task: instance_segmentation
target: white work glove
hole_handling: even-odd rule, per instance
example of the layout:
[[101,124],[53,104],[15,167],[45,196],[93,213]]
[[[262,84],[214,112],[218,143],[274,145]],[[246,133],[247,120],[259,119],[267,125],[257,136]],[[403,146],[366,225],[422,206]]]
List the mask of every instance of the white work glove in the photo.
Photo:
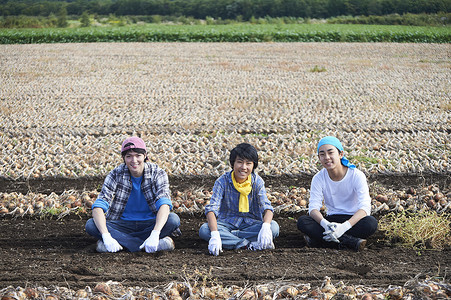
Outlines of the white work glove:
[[107,249],[108,252],[117,252],[123,249],[123,247],[118,243],[116,239],[113,238],[109,232],[102,234],[102,239],[106,249]]
[[324,218],[323,218],[320,223],[320,225],[325,229],[323,230],[328,231],[329,229],[329,224],[331,224],[329,221]]
[[140,249],[143,249],[144,248],[147,253],[152,253],[157,251],[159,242],[160,231],[156,230],[152,230],[151,234],[150,235],[144,242],[140,247]]
[[258,242],[260,245],[262,250],[265,249],[269,248],[271,246],[273,239],[273,237],[270,223],[263,223],[258,235]]
[[218,256],[221,251],[222,253],[222,242],[220,236],[219,231],[211,231],[211,237],[209,241],[208,249],[210,253],[211,254],[217,256]]
[[323,233],[324,235],[323,239],[327,241],[331,241],[339,243],[341,241],[337,240],[347,231],[352,227],[348,220],[343,223],[332,223],[328,224],[329,230],[327,230]]
[[320,224],[324,229],[325,230],[323,233],[323,239],[330,242],[331,241],[339,243],[339,240],[335,238],[333,238],[335,237],[329,234],[334,231],[336,227],[336,225],[335,225],[324,218],[323,218],[320,223]]

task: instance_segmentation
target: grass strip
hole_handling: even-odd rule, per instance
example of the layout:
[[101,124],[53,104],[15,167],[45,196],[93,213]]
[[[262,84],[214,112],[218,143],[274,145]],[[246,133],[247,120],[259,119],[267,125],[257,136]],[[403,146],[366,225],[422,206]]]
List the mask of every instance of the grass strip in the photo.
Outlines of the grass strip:
[[385,42],[408,43],[451,43],[451,29],[447,27],[426,27],[398,26],[339,24],[287,24],[281,25],[263,24],[203,25],[182,25],[149,24],[145,25],[136,25],[113,27],[60,28],[18,29],[0,29],[0,44],[66,43],[107,42]]

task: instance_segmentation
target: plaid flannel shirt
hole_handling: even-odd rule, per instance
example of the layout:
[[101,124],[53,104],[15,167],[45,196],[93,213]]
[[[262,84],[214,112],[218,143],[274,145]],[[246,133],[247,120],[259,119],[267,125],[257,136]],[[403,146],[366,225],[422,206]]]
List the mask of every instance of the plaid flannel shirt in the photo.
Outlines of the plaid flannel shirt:
[[[132,189],[131,176],[127,166],[124,163],[112,170],[107,176],[102,187],[102,189],[97,198],[108,202],[109,207],[105,217],[109,220],[116,220],[120,219],[125,208]],[[170,195],[169,182],[166,172],[155,164],[146,162],[144,167],[143,178],[141,186],[141,189],[150,208],[153,213],[157,214],[156,202],[161,198],[171,199]]]
[[269,210],[273,211],[273,207],[267,197],[263,179],[255,173],[251,173],[252,188],[251,192],[248,196],[249,202],[249,213],[243,213],[238,210],[240,193],[234,187],[231,175],[233,171],[231,171],[224,174],[216,180],[213,189],[213,193],[209,203],[205,208],[205,215],[209,212],[213,212],[219,221],[231,224],[237,227],[239,227],[243,222],[249,225],[254,224],[263,220],[263,215],[265,210]]

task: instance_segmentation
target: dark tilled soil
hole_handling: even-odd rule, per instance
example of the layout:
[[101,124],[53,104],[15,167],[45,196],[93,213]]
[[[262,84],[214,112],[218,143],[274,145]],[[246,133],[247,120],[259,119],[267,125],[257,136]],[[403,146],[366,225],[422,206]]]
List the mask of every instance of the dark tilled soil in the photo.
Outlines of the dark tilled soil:
[[320,286],[325,276],[331,277],[333,282],[342,281],[347,284],[359,284],[385,288],[391,285],[400,285],[420,274],[420,278],[433,277],[443,278],[450,274],[451,254],[450,250],[440,251],[424,251],[420,253],[392,246],[380,240],[382,236],[379,231],[369,240],[367,249],[359,253],[343,250],[306,248],[301,234],[296,228],[296,216],[279,216],[275,218],[280,225],[281,236],[275,241],[276,249],[260,252],[252,252],[247,250],[225,251],[218,257],[210,256],[207,251],[207,243],[198,238],[198,229],[204,221],[203,216],[181,215],[183,236],[175,238],[176,250],[157,254],[119,252],[114,254],[95,252],[95,240],[87,235],[84,231],[85,218],[70,216],[62,220],[13,219],[9,218],[0,219],[0,289],[11,285],[16,287],[53,286],[65,286],[73,289],[82,288],[110,280],[119,282],[126,286],[142,286],[153,287],[175,281],[180,281],[195,274],[203,274],[212,280],[228,285],[260,284],[281,280],[299,283],[309,283],[313,286]]
[[[62,219],[16,218],[6,217],[0,218],[0,289],[8,286],[35,287],[65,286],[74,289],[82,288],[111,280],[126,286],[154,287],[196,276],[226,285],[237,285],[262,284],[281,280],[298,283],[309,283],[313,286],[320,286],[325,276],[330,276],[333,282],[342,281],[346,284],[362,285],[386,288],[391,285],[402,285],[418,275],[420,279],[433,278],[449,281],[451,261],[451,251],[418,251],[396,247],[383,240],[383,234],[379,231],[368,240],[367,248],[363,252],[341,251],[330,249],[314,249],[306,247],[301,234],[296,227],[297,214],[276,215],[275,220],[280,224],[280,235],[275,241],[276,250],[256,252],[246,250],[224,251],[218,258],[208,254],[206,242],[199,239],[197,230],[205,220],[203,215],[187,215],[180,215],[183,235],[175,239],[176,250],[157,254],[119,252],[121,253],[95,253],[95,240],[84,232],[84,227],[88,216],[80,217],[73,214]],[[50,180],[39,180],[24,182],[0,180],[0,192],[25,192],[60,193],[67,189],[90,190],[100,187],[104,179],[96,178],[73,180],[55,178]],[[449,173],[444,175],[392,176],[369,178],[370,182],[374,181],[386,187],[400,189],[410,187],[416,188],[431,184],[449,188]],[[274,189],[301,186],[308,188],[311,177],[265,177],[266,185]],[[181,190],[201,186],[212,186],[214,179],[209,177],[177,178],[170,179],[172,190]]]

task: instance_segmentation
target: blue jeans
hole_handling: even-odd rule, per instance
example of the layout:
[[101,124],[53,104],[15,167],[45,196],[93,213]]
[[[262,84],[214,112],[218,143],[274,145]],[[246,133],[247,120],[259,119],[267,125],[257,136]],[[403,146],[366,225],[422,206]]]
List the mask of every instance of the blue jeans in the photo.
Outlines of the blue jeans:
[[[231,224],[218,221],[218,230],[220,234],[223,249],[237,249],[242,248],[247,246],[250,242],[257,241],[259,232],[262,226],[263,222],[259,222],[255,224],[251,225],[245,224],[244,222],[238,227],[231,225]],[[200,228],[199,233],[200,238],[204,240],[209,241],[211,234],[208,223],[204,223]],[[274,238],[278,237],[279,233],[279,226],[276,221],[271,221],[271,227],[272,233]]]
[[[298,219],[297,226],[299,230],[308,236],[317,243],[325,244],[323,238],[324,228],[311,217],[308,215],[303,215]],[[346,232],[346,234],[355,237],[365,239],[374,233],[377,229],[378,223],[377,219],[372,216],[366,216],[358,221],[353,227]],[[324,218],[330,222],[342,223],[350,219],[353,215],[346,215],[340,214],[338,215],[329,215]]]
[[[118,241],[126,249],[131,252],[137,252],[142,250],[139,248],[150,235],[155,225],[156,220],[155,219],[143,221],[126,221],[118,219],[120,220],[107,220],[107,228],[112,237]],[[166,223],[160,233],[160,239],[169,235],[180,226],[180,219],[178,215],[171,212]],[[98,239],[102,239],[102,237],[92,218],[87,221],[85,228],[88,234]]]

